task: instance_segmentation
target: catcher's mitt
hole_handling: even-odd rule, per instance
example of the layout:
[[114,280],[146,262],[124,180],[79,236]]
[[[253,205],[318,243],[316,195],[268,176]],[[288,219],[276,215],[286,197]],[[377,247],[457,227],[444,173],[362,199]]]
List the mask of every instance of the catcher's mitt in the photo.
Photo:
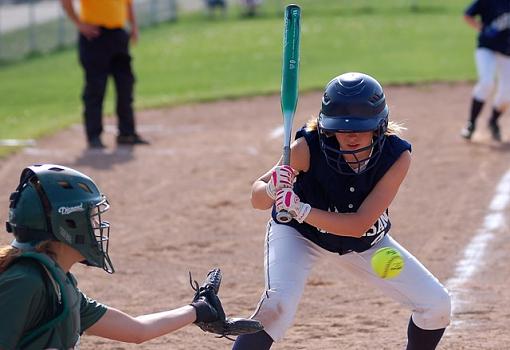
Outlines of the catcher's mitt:
[[231,318],[226,316],[220,300],[217,295],[220,287],[222,277],[220,269],[212,269],[208,274],[203,284],[199,286],[197,282],[193,280],[190,272],[190,284],[195,291],[195,295],[191,304],[197,310],[197,319],[194,323],[204,331],[217,334],[221,337],[232,339],[228,336],[236,336],[244,334],[254,333],[263,330],[262,324],[257,320],[242,318]]

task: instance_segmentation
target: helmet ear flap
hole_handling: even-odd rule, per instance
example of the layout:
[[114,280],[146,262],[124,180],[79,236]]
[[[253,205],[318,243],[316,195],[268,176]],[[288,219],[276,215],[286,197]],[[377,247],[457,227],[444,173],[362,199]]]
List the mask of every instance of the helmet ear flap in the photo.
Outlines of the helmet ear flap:
[[374,136],[377,137],[381,137],[385,135],[387,131],[388,127],[388,118],[387,118],[383,120],[382,119],[377,129],[375,130],[374,131]]

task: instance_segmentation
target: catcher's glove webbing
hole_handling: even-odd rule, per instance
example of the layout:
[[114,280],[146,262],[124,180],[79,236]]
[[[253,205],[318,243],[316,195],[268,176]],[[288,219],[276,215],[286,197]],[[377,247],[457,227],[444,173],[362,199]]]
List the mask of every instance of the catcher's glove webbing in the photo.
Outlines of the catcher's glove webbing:
[[225,337],[232,340],[229,336],[236,336],[244,334],[254,333],[263,330],[263,326],[259,321],[251,319],[226,317],[220,300],[217,295],[220,287],[222,277],[220,269],[212,269],[208,274],[205,280],[201,286],[198,285],[197,281],[193,280],[190,272],[190,284],[195,291],[195,295],[192,301],[191,305],[196,309],[197,317],[195,324],[204,331],[217,334],[221,337]]

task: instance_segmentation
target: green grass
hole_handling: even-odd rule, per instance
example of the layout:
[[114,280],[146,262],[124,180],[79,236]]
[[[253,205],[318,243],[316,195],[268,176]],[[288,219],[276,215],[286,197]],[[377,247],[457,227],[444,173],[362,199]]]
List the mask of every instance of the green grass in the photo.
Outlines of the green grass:
[[[300,87],[301,91],[323,88],[330,78],[342,72],[355,70],[370,73],[384,83],[416,83],[434,81],[470,80],[475,77],[473,54],[475,34],[461,19],[466,0],[440,0],[416,1],[419,7],[412,9],[410,0],[304,0],[298,2],[302,8],[302,18]],[[137,77],[136,109],[261,94],[278,93],[280,87],[283,21],[277,2],[266,0],[261,17],[241,20],[238,10],[231,9],[228,18],[210,20],[199,14],[183,15],[176,21],[143,30],[139,44],[133,48],[134,66]],[[19,62],[0,65],[0,139],[39,137],[81,120],[81,99],[82,74],[75,49],[71,49],[34,57]],[[110,87],[104,111],[111,114],[113,92]]]

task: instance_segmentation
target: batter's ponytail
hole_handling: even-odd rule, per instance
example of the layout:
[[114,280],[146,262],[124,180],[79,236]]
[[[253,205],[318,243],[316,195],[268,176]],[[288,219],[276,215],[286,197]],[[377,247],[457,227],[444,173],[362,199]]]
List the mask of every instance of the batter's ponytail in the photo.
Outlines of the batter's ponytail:
[[[0,273],[5,271],[12,263],[16,259],[22,255],[23,251],[17,248],[10,245],[0,247]],[[45,254],[49,256],[55,260],[55,254],[50,248],[51,240],[46,240],[41,242],[36,245],[35,250],[36,252]]]

